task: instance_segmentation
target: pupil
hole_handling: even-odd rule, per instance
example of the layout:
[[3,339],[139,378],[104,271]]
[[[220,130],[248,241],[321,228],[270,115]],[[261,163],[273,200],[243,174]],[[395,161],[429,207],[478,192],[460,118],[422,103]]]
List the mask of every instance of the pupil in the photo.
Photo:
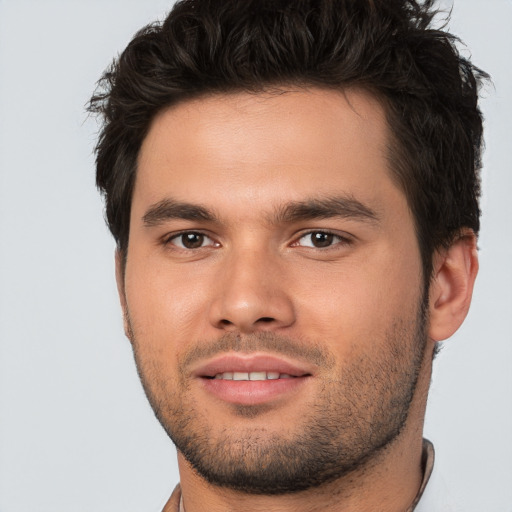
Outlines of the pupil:
[[184,247],[191,249],[197,248],[201,247],[204,241],[204,235],[197,233],[189,233],[182,235],[182,240]]
[[327,247],[331,245],[332,245],[334,235],[327,233],[318,232],[312,234],[312,238],[313,244],[316,247]]

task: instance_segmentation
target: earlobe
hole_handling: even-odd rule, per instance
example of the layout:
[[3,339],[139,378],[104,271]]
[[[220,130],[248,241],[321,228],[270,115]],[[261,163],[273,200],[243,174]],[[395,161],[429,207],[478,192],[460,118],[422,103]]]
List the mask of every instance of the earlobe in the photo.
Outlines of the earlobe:
[[124,278],[124,270],[123,257],[120,251],[116,249],[115,256],[115,270],[117,287],[120,303],[122,308],[124,329],[126,335],[129,340],[132,341],[132,331],[128,317],[128,312],[126,300]]
[[429,294],[429,338],[435,341],[441,341],[453,335],[463,322],[468,312],[470,306],[474,284],[478,270],[478,257],[476,243],[476,236],[472,230],[467,230],[456,239],[448,249],[443,249],[435,253],[433,261],[434,274],[431,280]]

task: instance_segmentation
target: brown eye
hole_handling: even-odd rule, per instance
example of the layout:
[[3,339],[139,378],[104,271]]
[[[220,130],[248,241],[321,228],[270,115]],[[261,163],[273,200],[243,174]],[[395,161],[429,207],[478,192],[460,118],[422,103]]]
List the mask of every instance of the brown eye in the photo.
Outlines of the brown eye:
[[316,232],[311,234],[310,233],[311,241],[313,246],[319,248],[327,247],[332,245],[334,239],[334,235],[330,233],[320,232]]
[[317,248],[323,248],[331,246],[339,237],[337,237],[331,233],[327,232],[319,231],[308,233],[300,238],[299,243],[302,246]]
[[204,235],[197,233],[188,233],[181,235],[181,237],[183,246],[187,248],[192,249],[198,248],[202,246],[204,241]]
[[197,249],[209,245],[213,245],[213,242],[210,238],[203,234],[198,232],[184,232],[170,239],[168,242],[182,249]]
[[298,241],[296,245],[303,247],[315,248],[318,249],[328,248],[332,246],[338,245],[346,245],[350,244],[350,239],[331,233],[327,231],[313,231],[303,235]]

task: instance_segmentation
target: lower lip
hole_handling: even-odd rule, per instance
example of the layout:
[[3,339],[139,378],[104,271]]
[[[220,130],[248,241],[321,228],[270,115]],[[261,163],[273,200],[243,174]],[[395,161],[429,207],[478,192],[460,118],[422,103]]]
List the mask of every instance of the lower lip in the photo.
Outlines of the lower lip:
[[298,390],[310,378],[306,376],[304,377],[299,377],[258,381],[242,381],[202,378],[203,385],[207,392],[226,402],[235,404],[246,405],[254,405],[266,403],[284,396]]

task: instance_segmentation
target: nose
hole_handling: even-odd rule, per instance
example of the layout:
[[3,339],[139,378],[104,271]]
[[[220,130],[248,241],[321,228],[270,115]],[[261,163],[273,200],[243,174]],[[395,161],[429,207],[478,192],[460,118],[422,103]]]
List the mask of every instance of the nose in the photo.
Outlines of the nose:
[[282,263],[278,261],[278,256],[273,256],[262,251],[245,251],[232,254],[223,262],[210,310],[210,322],[217,329],[247,333],[258,331],[269,331],[287,327],[295,323],[295,313],[292,299],[286,285],[287,281]]

